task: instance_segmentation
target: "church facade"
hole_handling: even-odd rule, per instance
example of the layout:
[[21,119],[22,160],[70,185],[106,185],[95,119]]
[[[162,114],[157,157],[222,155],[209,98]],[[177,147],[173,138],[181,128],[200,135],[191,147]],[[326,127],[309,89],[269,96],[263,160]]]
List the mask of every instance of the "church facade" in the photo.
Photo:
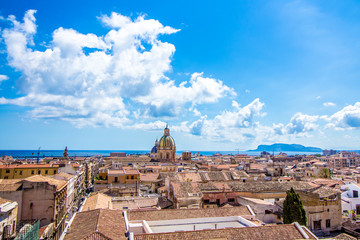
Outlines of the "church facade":
[[174,139],[170,136],[170,130],[167,125],[164,130],[164,135],[161,137],[159,141],[156,138],[155,145],[152,149],[150,154],[151,158],[161,161],[170,161],[174,162],[176,159],[176,148]]

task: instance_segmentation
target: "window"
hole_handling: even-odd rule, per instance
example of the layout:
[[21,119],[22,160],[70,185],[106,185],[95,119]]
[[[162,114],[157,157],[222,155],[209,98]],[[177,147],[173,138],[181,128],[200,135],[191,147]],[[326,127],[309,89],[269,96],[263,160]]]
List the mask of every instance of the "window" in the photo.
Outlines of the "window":
[[358,198],[358,191],[354,190],[353,191],[353,196],[354,198]]
[[10,170],[8,169],[7,168],[6,173],[10,173]]
[[206,204],[210,202],[209,199],[205,199],[204,202]]
[[45,174],[48,174],[48,170],[45,170]]
[[38,174],[41,174],[41,170],[38,170]]
[[132,174],[131,179],[134,179],[134,176]]
[[114,182],[117,183],[118,181],[118,177],[115,177],[115,178]]
[[321,230],[321,220],[317,220],[319,221],[313,221],[313,224],[314,230]]
[[331,224],[330,219],[327,219],[326,222],[326,228],[330,228],[331,226]]
[[274,212],[271,210],[265,210],[265,214],[272,214]]
[[33,169],[31,172],[32,176],[35,172]]
[[56,170],[54,170],[54,174],[56,174]]
[[229,197],[228,202],[235,202],[235,199],[234,198],[230,198]]
[[23,172],[22,171],[21,169],[19,172],[19,173],[21,176]]
[[8,176],[5,176],[4,179],[8,179]]

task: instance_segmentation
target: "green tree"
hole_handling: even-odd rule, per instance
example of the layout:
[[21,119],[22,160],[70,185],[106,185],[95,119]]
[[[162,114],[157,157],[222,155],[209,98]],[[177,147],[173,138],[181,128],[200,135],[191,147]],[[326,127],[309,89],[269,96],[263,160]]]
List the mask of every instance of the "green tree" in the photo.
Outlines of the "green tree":
[[283,205],[284,222],[285,224],[289,224],[294,222],[298,222],[300,225],[304,225],[306,226],[307,219],[306,218],[306,214],[301,200],[299,194],[296,193],[292,187],[287,193],[286,198]]
[[320,171],[319,176],[321,178],[327,178],[331,179],[331,173],[329,169],[328,168],[324,168]]

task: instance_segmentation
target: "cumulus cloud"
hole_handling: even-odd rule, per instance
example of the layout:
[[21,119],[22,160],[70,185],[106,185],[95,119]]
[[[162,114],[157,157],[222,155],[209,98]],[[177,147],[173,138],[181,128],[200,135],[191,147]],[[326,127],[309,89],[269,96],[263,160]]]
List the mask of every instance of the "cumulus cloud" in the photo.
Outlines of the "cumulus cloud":
[[9,78],[9,77],[5,75],[1,75],[0,73],[0,82],[5,81],[3,80],[8,80]]
[[150,113],[155,116],[163,115],[174,116],[178,114],[185,103],[191,102],[193,105],[205,103],[212,103],[216,102],[221,98],[227,95],[227,94],[236,95],[234,91],[225,85],[224,85],[222,81],[211,78],[203,77],[203,73],[193,73],[189,82],[183,82],[178,86],[175,85],[174,81],[169,81],[165,83],[160,83],[152,88],[149,95],[136,97],[136,100],[143,104],[148,106],[151,110]]
[[336,104],[332,102],[325,102],[324,101],[323,106],[328,107],[332,107],[336,106]]
[[330,116],[323,116],[322,118],[327,121],[330,122],[325,126],[328,128],[333,128],[337,130],[348,129],[356,128],[360,128],[360,102],[357,102],[353,105],[349,105],[345,107],[341,110],[337,112]]
[[319,126],[316,122],[321,118],[318,116],[313,116],[300,113],[296,113],[286,125],[282,123],[276,124],[269,126],[262,125],[255,117],[262,117],[266,115],[262,111],[264,104],[259,99],[255,99],[254,101],[244,107],[240,107],[239,102],[233,101],[232,105],[232,110],[227,110],[211,119],[206,114],[197,120],[187,125],[187,132],[193,135],[203,137],[217,141],[227,141],[237,143],[246,143],[247,145],[256,147],[259,144],[278,142],[290,142],[299,137],[309,137],[311,132],[317,130]]
[[158,121],[146,123],[138,123],[131,126],[129,126],[129,128],[134,129],[145,130],[149,131],[154,130],[161,130],[165,128],[166,124],[165,122],[161,121],[158,120]]
[[227,95],[235,95],[234,91],[219,80],[202,76],[204,73],[194,73],[188,82],[176,85],[174,80],[169,79],[166,74],[171,68],[171,62],[175,49],[175,45],[159,40],[159,35],[176,33],[180,30],[167,26],[163,26],[159,21],[139,16],[135,20],[117,13],[113,13],[109,16],[102,16],[98,18],[109,30],[103,37],[92,33],[84,34],[72,29],[67,29],[60,27],[52,32],[52,42],[46,43],[47,47],[44,51],[38,50],[34,38],[37,28],[35,14],[37,10],[27,10],[22,22],[16,20],[15,16],[10,16],[6,19],[11,22],[13,27],[2,30],[2,37],[5,42],[9,65],[21,72],[23,76],[18,80],[22,97],[11,99],[0,98],[0,104],[12,104],[31,107],[30,116],[34,118],[56,118],[71,122],[80,127],[88,125],[95,126],[99,125],[125,127],[130,122],[132,117],[139,119],[143,116],[159,117],[168,116],[177,116],[187,104],[191,104],[195,114],[199,114],[194,107],[199,104],[216,102],[221,98]]
[[254,117],[259,116],[265,116],[261,111],[264,105],[259,99],[255,99],[255,100],[246,106],[242,107],[235,101],[232,102],[232,110],[227,110],[217,115],[213,118],[209,119],[207,115],[202,116],[197,120],[189,124],[188,125],[188,132],[194,135],[203,136],[215,140],[224,140],[236,142],[242,142],[250,138],[254,138],[256,134],[255,134],[254,130],[259,129],[259,123],[254,121]]
[[314,123],[319,119],[319,116],[313,116],[300,113],[296,113],[291,119],[289,124],[286,125],[284,129],[286,134],[294,134],[305,135],[309,132],[315,130],[318,126],[318,125]]

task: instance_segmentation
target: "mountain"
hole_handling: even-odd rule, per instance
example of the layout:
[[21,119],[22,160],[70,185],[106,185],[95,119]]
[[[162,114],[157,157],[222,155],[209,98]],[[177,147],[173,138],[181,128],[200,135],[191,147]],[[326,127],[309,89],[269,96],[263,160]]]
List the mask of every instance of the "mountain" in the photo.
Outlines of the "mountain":
[[252,151],[262,151],[273,152],[271,151],[278,152],[282,151],[303,152],[321,152],[322,150],[321,148],[313,147],[306,147],[302,145],[298,144],[290,144],[274,143],[276,144],[268,145],[260,145],[254,150],[249,150]]

